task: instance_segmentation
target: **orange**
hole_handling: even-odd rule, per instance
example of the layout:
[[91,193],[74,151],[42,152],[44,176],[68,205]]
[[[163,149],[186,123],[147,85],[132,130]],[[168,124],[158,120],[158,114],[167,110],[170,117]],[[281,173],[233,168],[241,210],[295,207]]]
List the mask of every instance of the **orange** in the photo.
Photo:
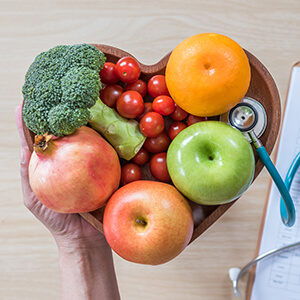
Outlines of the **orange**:
[[250,84],[251,74],[249,62],[248,58],[242,47],[238,43],[226,36],[214,33],[202,33],[190,37],[181,42],[172,52],[167,63],[165,76],[168,89],[171,96],[177,105],[189,113],[198,116],[206,117],[219,115],[228,111],[233,107],[245,96]]

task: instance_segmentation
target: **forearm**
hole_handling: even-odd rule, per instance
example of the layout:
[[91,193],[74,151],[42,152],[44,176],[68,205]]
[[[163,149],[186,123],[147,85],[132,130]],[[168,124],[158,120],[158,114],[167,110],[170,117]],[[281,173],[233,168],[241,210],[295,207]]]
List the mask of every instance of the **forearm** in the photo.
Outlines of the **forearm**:
[[107,245],[102,245],[99,247],[95,247],[88,249],[85,247],[73,249],[70,247],[59,247],[59,259],[61,279],[61,299],[64,300],[116,300],[120,299],[113,262],[111,249]]

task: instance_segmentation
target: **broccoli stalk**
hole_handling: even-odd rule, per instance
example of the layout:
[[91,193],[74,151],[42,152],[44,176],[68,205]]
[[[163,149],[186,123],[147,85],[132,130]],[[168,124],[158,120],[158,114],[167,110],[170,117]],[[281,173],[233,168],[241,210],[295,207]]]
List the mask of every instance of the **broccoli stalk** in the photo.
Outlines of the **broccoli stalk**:
[[139,128],[138,122],[134,120],[130,120],[126,119],[121,116],[113,109],[104,104],[99,98],[96,103],[90,110],[92,117],[89,121],[90,126],[97,131],[102,135],[113,145],[119,156],[127,160],[132,159],[142,146],[146,138],[140,131]]
[[101,102],[99,95],[101,84],[99,73],[103,66],[106,60],[105,54],[94,46],[85,44],[78,45],[60,45],[39,54],[29,68],[25,76],[25,82],[22,89],[24,99],[23,118],[27,127],[37,135],[44,135],[47,133],[57,136],[63,136],[71,134],[78,128],[89,124],[96,130],[100,132],[116,150],[119,156],[128,160],[134,156],[145,141],[145,137],[140,132],[136,122],[132,120],[128,120],[120,117],[116,111],[111,109]]

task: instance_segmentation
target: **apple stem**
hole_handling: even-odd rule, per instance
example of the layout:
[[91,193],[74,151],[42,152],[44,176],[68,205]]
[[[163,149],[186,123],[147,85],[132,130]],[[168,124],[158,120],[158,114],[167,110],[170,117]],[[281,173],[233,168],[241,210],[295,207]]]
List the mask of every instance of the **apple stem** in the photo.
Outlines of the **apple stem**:
[[145,221],[140,219],[136,219],[136,222],[140,225],[144,226],[147,225],[147,221],[146,223]]

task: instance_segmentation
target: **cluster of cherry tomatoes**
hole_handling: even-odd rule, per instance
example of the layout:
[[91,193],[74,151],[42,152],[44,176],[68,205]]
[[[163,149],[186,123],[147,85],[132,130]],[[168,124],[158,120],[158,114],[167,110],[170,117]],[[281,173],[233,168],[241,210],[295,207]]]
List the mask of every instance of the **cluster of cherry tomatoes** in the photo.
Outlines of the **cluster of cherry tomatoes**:
[[149,164],[149,169],[153,177],[158,181],[167,182],[171,181],[168,171],[166,162],[167,150],[171,141],[175,138],[180,131],[194,123],[205,120],[207,118],[191,115],[175,104],[168,91],[164,75],[155,75],[146,82],[140,79],[141,71],[139,63],[132,57],[127,56],[119,59],[115,64],[111,62],[106,62],[100,73],[101,82],[105,84],[104,88],[100,92],[100,99],[107,105],[112,108],[116,109],[119,114],[125,118],[132,119],[136,119],[139,123],[140,131],[147,137],[142,148],[131,161],[122,165],[121,180],[121,186],[133,181],[142,179],[142,167]]

